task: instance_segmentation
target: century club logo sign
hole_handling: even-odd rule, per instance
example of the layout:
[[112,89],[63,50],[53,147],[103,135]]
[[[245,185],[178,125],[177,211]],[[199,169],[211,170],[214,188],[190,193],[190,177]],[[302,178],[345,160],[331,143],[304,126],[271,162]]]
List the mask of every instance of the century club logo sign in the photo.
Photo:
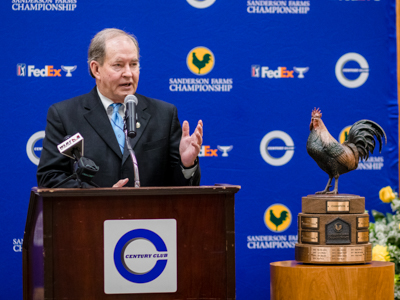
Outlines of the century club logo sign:
[[169,90],[172,92],[230,92],[233,86],[233,82],[232,78],[209,78],[204,76],[212,72],[215,66],[216,57],[209,48],[202,46],[198,46],[189,51],[186,57],[186,63],[188,70],[197,78],[169,78]]
[[42,143],[45,136],[45,131],[40,131],[35,133],[29,138],[29,139],[26,146],[26,151],[27,155],[31,162],[37,165],[39,164],[40,156],[40,154],[42,150]]
[[339,59],[336,64],[335,69],[335,74],[339,82],[344,86],[348,88],[357,88],[361,86],[365,83],[369,76],[369,65],[365,58],[359,54],[351,52],[343,55]]
[[65,77],[72,77],[72,72],[76,70],[77,66],[76,65],[72,66],[66,66],[62,65],[60,69],[56,68],[55,69],[53,65],[46,65],[42,68],[36,68],[35,65],[27,65],[23,63],[19,63],[18,65],[17,63],[17,76],[22,77],[26,77],[24,76],[31,77],[62,77],[62,75],[61,70],[62,71],[66,72]]
[[[267,78],[271,79],[276,78],[274,79],[283,78],[298,78],[302,79],[306,76],[303,75],[308,72],[309,68],[310,67],[295,67],[291,70],[286,67],[282,67],[280,66],[276,68],[278,69],[271,69],[267,66],[253,65],[251,67],[251,76],[254,78]],[[296,74],[293,73],[298,73]]]
[[[119,273],[126,279],[135,283],[146,283],[152,281],[162,274],[167,264],[168,252],[165,244],[158,234],[146,229],[138,229],[127,232],[118,242],[114,251],[114,263]],[[155,254],[152,253],[148,254],[125,254],[125,250],[135,241],[140,241],[138,240],[148,241],[153,244],[159,253]],[[153,258],[157,258],[155,265],[152,269],[146,272],[132,270],[128,263],[128,259],[150,259]]]
[[176,223],[176,219],[156,219],[154,220],[108,220],[104,222],[104,281],[106,294],[145,293],[177,292],[177,266]]
[[201,9],[207,8],[213,4],[217,0],[187,0],[188,3],[192,6],[196,8]]
[[[292,158],[294,154],[294,143],[291,137],[286,133],[282,131],[276,130],[270,132],[263,137],[260,144],[260,152],[263,159],[269,164],[273,166],[282,166],[288,163]],[[280,143],[274,145],[274,140],[278,140],[276,141]],[[281,157],[280,155],[283,151],[283,155]],[[271,153],[275,153],[277,155],[272,155]],[[283,142],[284,145],[278,144]]]

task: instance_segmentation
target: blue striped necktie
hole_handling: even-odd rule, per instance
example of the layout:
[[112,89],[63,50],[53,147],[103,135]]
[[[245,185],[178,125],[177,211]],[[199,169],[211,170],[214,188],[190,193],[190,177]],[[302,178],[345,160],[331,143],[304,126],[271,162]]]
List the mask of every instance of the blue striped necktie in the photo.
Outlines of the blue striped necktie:
[[122,104],[120,103],[112,103],[114,104],[109,105],[113,107],[113,112],[111,118],[111,123],[114,131],[122,153],[122,155],[124,151],[125,137],[123,130],[124,126],[123,120],[119,113],[119,109]]

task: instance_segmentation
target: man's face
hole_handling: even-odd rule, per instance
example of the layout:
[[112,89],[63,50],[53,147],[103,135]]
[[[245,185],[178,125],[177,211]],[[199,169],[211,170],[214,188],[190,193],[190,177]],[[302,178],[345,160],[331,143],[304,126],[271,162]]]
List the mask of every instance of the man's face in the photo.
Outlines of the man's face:
[[92,61],[91,64],[92,71],[95,76],[97,85],[101,94],[115,102],[123,103],[126,96],[129,95],[134,94],[136,91],[139,79],[139,61],[137,49],[132,40],[124,36],[119,36],[106,41],[106,55],[105,60],[102,66],[97,62]]

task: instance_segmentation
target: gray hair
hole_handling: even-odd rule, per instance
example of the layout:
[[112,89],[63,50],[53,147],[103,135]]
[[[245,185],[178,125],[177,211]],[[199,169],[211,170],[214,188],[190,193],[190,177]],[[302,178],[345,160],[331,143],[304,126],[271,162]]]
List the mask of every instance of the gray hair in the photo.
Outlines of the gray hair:
[[125,36],[132,40],[136,47],[139,55],[139,47],[138,42],[135,36],[124,31],[119,29],[113,28],[106,28],[95,35],[91,41],[88,52],[88,62],[90,75],[95,78],[90,68],[91,61],[96,61],[102,66],[104,62],[106,55],[106,43],[108,40],[118,36]]

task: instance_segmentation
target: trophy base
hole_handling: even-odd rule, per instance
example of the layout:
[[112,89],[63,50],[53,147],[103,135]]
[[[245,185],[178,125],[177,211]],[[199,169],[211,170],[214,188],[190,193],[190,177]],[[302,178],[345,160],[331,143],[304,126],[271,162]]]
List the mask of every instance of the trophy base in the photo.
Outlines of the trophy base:
[[315,245],[295,244],[295,257],[296,261],[311,264],[363,264],[368,263],[372,261],[372,246],[369,242],[368,244],[360,245]]

